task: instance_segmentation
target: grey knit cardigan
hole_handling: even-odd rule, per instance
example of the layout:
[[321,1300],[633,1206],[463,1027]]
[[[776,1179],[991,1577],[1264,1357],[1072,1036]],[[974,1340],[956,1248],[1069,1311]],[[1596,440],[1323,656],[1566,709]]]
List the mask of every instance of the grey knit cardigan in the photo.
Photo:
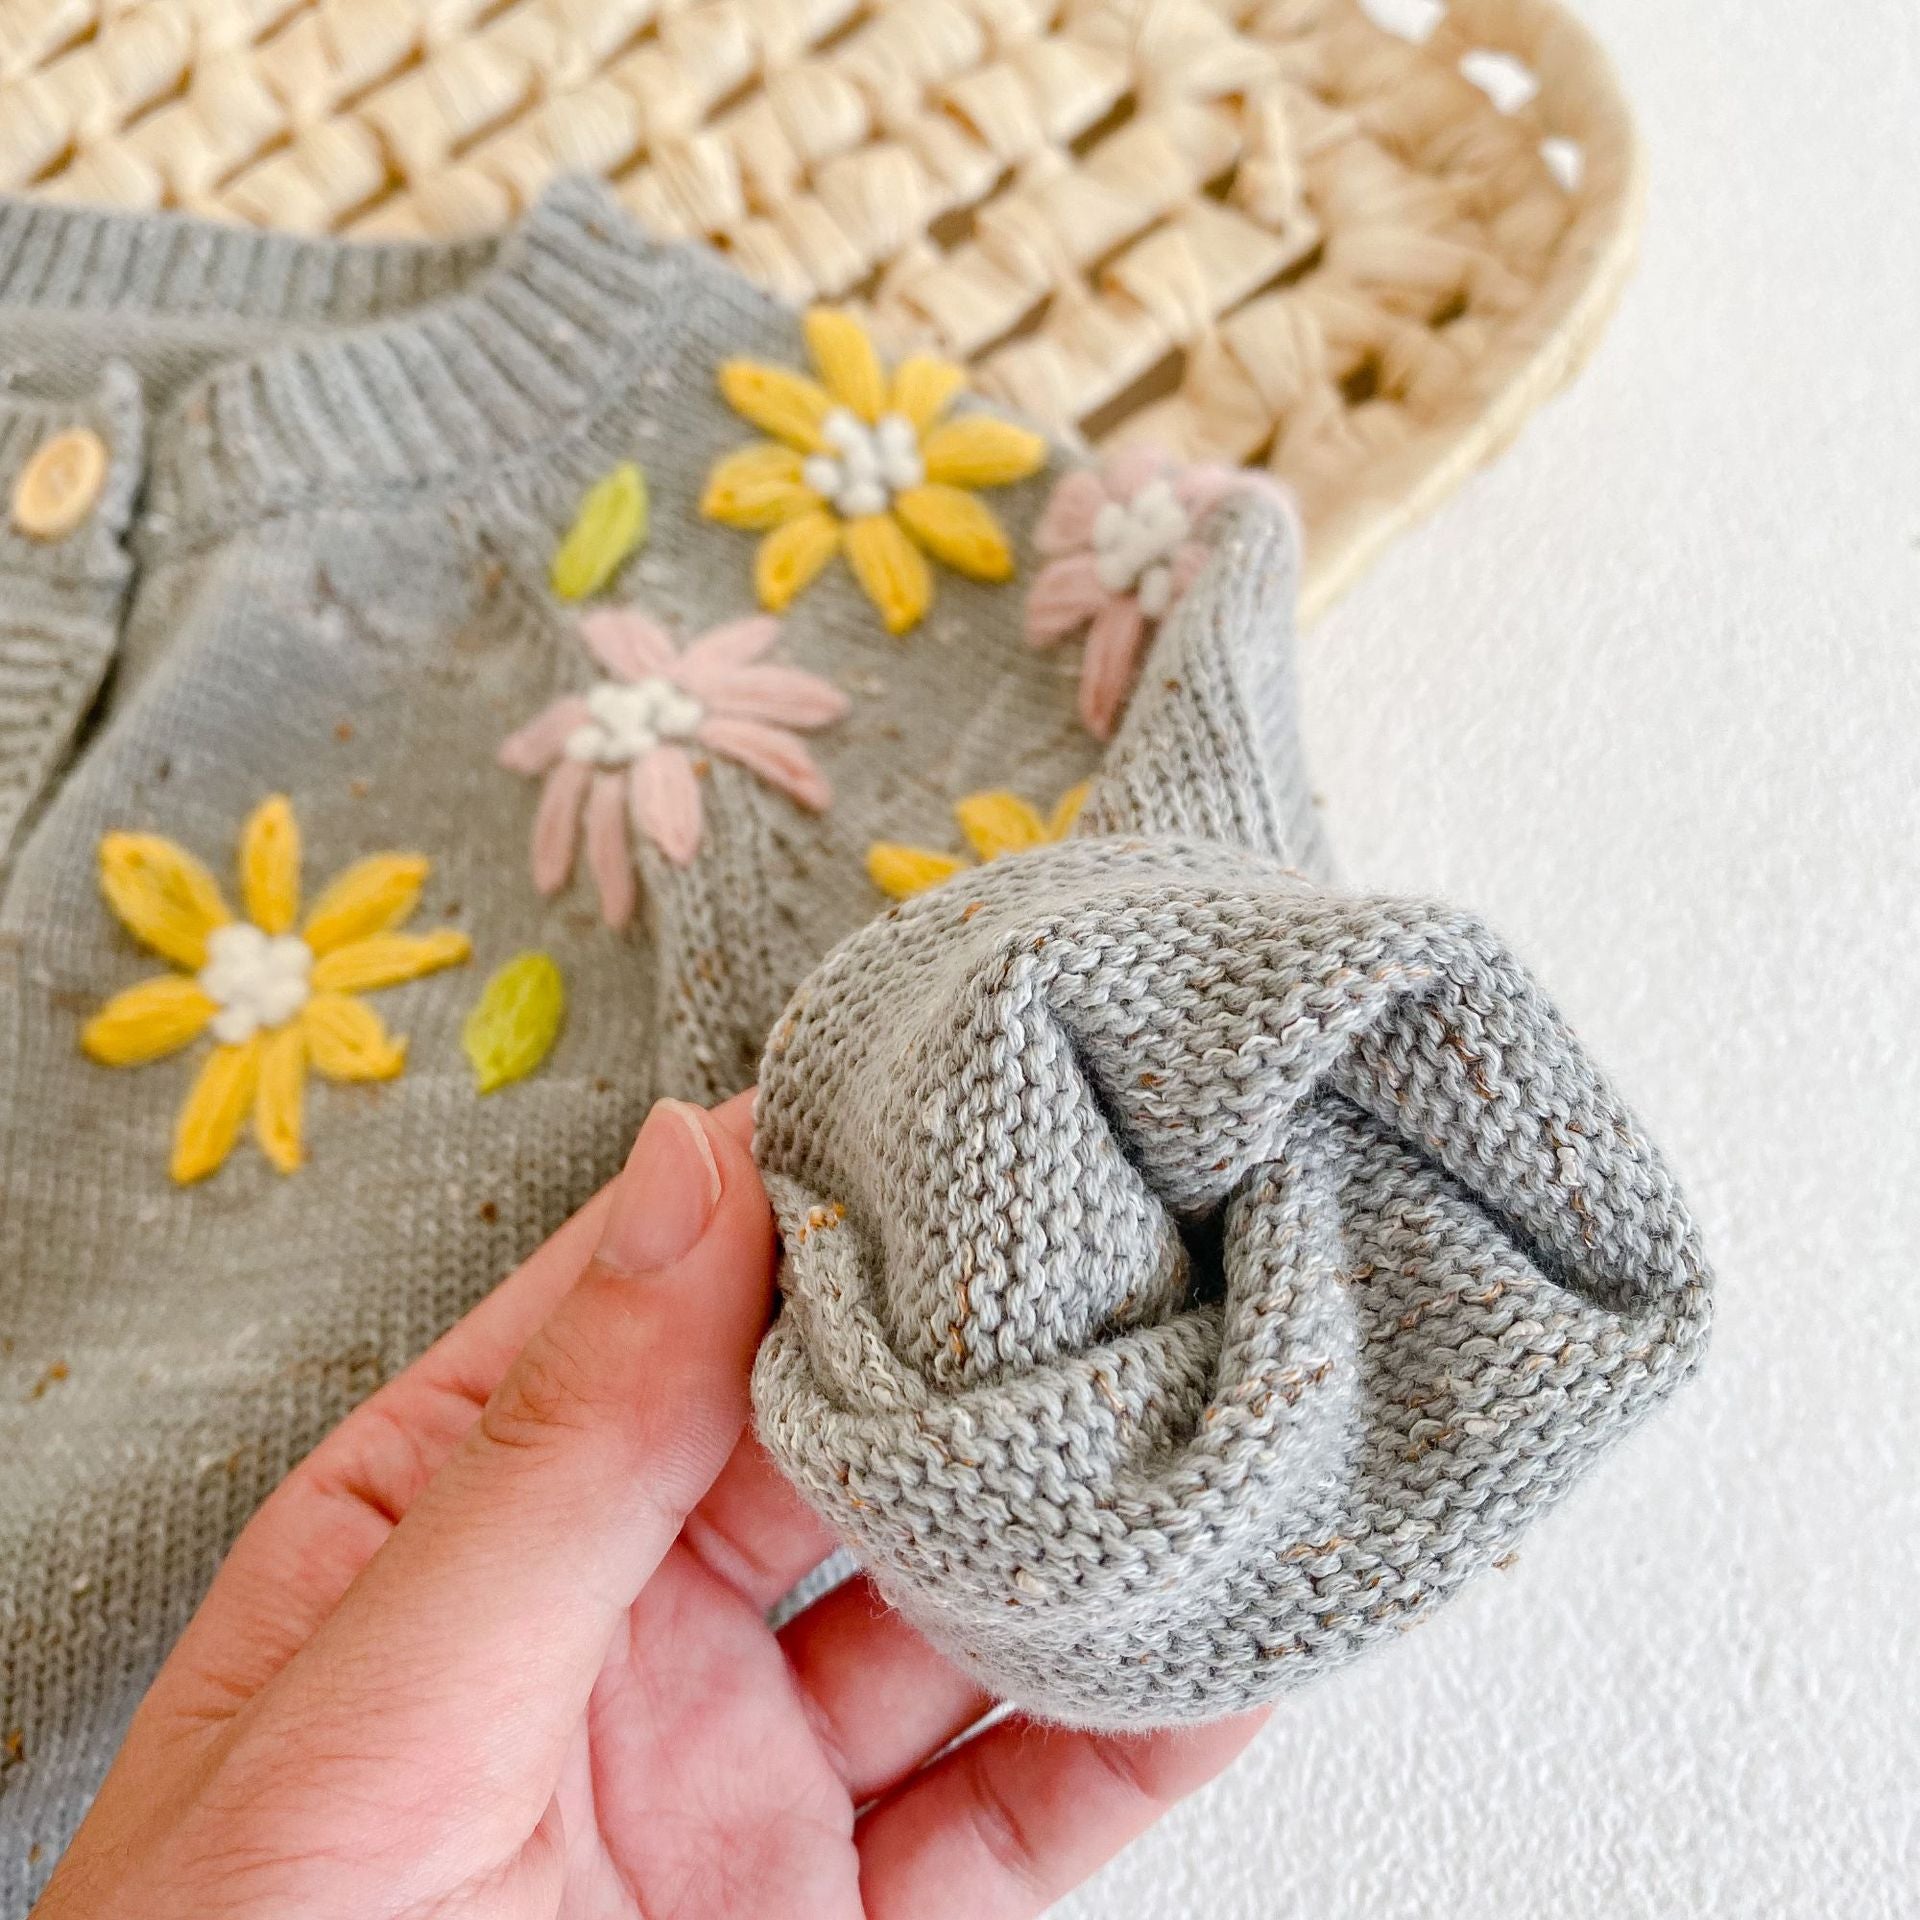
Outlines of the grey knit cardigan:
[[[639,844],[640,927],[610,931],[577,891],[543,899],[525,872],[535,790],[495,764],[501,736],[590,673],[547,569],[586,488],[620,461],[647,469],[654,531],[604,589],[686,637],[751,610],[750,543],[698,514],[709,466],[751,434],[714,389],[724,357],[801,362],[796,322],[701,252],[649,245],[600,189],[563,187],[504,241],[363,250],[163,221],[0,203],[0,499],[53,434],[89,428],[110,457],[92,512],[63,540],[0,530],[0,1915],[22,1912],[95,1788],[136,1701],[248,1513],[321,1434],[456,1318],[613,1172],[655,1094],[712,1098],[762,1078],[759,1153],[782,1220],[784,1303],[754,1379],[765,1441],[893,1601],[990,1684],[1038,1711],[1118,1726],[1192,1718],[1266,1697],[1421,1616],[1489,1559],[1700,1356],[1708,1286],[1688,1217],[1648,1141],[1509,953],[1465,915],[1332,890],[1294,735],[1289,638],[1294,530],[1258,499],[1214,513],[1206,568],[1161,632],[1119,736],[1105,752],[1075,720],[1074,660],[1021,638],[1020,589],[942,576],[935,613],[903,643],[835,565],[787,613],[779,658],[844,690],[851,711],[808,740],[834,798],[816,817],[736,764],[702,768],[700,852],[684,866]],[[379,996],[410,1049],[398,1078],[309,1090],[305,1166],[287,1176],[250,1147],[190,1188],[167,1179],[167,1142],[189,1073],[178,1059],[117,1071],[83,1057],[76,1039],[102,1002],[157,970],[101,901],[103,836],[164,834],[227,880],[237,825],[272,792],[297,811],[311,884],[385,848],[431,859],[411,925],[464,931],[473,957]],[[887,912],[863,869],[873,839],[951,845],[954,800],[1004,786],[1042,803],[1094,778],[1074,839],[992,863]],[[485,972],[528,947],[551,954],[570,990],[560,1043],[530,1078],[478,1099],[458,1039]],[[1054,468],[994,495],[1023,572]]]

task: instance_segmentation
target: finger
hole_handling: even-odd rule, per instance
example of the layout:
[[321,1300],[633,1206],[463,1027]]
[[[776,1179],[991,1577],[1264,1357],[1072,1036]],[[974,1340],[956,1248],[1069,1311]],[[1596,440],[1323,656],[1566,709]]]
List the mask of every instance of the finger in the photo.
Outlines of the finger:
[[856,1828],[866,1920],[908,1920],[934,1911],[964,1913],[972,1920],[1021,1920],[1039,1914],[1236,1757],[1266,1717],[1264,1710],[1202,1727],[1165,1730],[1139,1736],[1053,1728],[1019,1717],[999,1722],[941,1759],[864,1817]]
[[[344,1420],[272,1493],[237,1539],[159,1684],[160,1699],[198,1712],[202,1678],[228,1706],[257,1692],[326,1619],[423,1489],[469,1433],[514,1358],[584,1270],[602,1234],[615,1185],[609,1182],[472,1311]],[[712,1112],[712,1124],[745,1147],[751,1140],[754,1095],[750,1089]]]
[[734,1448],[746,1424],[748,1366],[770,1309],[774,1256],[772,1216],[745,1146],[698,1109],[665,1101],[650,1114],[608,1206],[600,1242],[584,1273],[509,1368],[472,1431],[423,1492],[320,1630],[261,1699],[297,1716],[325,1751],[331,1738],[396,1767],[410,1787],[424,1773],[449,1788],[452,1804],[471,1804],[492,1786],[509,1799],[543,1776],[576,1726],[617,1625]]
[[[509,1367],[576,1280],[604,1233],[607,1207],[622,1178],[618,1175],[562,1226],[552,1238],[391,1384],[402,1390],[410,1380],[428,1389],[447,1388],[467,1398],[478,1411],[502,1380]],[[755,1094],[750,1088],[707,1114],[709,1127],[747,1153],[752,1143]]]
[[[396,1516],[403,1513],[468,1431],[511,1364],[583,1272],[603,1234],[617,1178],[594,1195],[507,1278],[408,1367],[346,1419],[309,1460],[345,1479],[360,1478],[372,1503]],[[709,1124],[747,1149],[751,1143],[755,1094],[750,1088],[712,1111]],[[390,1430],[420,1438],[417,1450],[381,1443]]]
[[743,1436],[716,1481],[688,1518],[681,1537],[708,1567],[760,1610],[770,1607],[833,1551],[837,1538],[782,1476],[751,1432]]
[[779,1638],[795,1678],[812,1709],[816,1725],[857,1806],[887,1791],[980,1718],[992,1704],[992,1697],[954,1666],[888,1605],[864,1576],[854,1577],[806,1609],[782,1629]]

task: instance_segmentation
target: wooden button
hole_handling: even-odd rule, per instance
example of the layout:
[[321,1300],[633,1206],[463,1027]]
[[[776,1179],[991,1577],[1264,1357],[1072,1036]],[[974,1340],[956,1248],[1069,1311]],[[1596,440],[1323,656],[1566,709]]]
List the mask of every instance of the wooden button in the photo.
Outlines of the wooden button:
[[18,477],[12,497],[12,518],[17,529],[27,537],[48,542],[64,539],[86,520],[99,499],[108,467],[108,449],[97,434],[83,427],[60,431],[40,445]]

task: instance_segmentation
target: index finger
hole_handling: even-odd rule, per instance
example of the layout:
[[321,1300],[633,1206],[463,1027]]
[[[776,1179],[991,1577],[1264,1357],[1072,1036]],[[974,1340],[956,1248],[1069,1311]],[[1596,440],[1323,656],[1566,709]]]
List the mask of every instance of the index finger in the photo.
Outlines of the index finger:
[[[579,1276],[602,1235],[615,1178],[600,1189],[513,1272],[403,1372],[364,1404],[399,1412],[410,1394],[453,1393],[470,1402],[475,1415],[500,1382],[509,1366]],[[711,1122],[745,1148],[751,1147],[755,1094],[750,1088],[711,1110]]]

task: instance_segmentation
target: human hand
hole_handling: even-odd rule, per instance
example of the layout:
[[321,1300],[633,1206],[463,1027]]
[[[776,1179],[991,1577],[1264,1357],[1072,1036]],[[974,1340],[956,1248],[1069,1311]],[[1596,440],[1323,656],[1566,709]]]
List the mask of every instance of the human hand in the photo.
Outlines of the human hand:
[[646,1920],[993,1919],[1037,1913],[1239,1752],[1259,1716],[1142,1738],[1067,1731],[1008,1716],[943,1754],[993,1703],[856,1579],[771,1633],[763,1612],[833,1545],[748,1431],[748,1371],[770,1309],[776,1236],[747,1146],[752,1112],[746,1095],[713,1113],[667,1102],[651,1113],[624,1172],[420,1360],[364,1403],[272,1495],[242,1535],[138,1713],[96,1802],[36,1911],[40,1920],[205,1920],[210,1916],[646,1916]]

